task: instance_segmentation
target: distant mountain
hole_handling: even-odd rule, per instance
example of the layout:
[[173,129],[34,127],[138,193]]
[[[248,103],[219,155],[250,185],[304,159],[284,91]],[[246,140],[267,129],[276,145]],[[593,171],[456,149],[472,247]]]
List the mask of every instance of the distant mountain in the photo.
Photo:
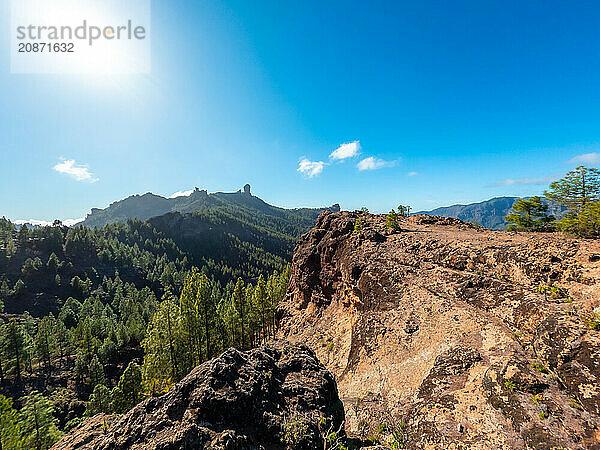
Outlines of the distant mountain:
[[259,215],[286,234],[296,236],[312,227],[318,215],[326,209],[339,212],[339,205],[334,205],[329,208],[310,208],[288,209],[276,207],[268,204],[259,198],[251,194],[250,185],[246,185],[243,190],[232,193],[226,193],[220,192],[208,194],[206,190],[195,189],[189,196],[183,196],[172,198],[167,198],[154,194],[134,195],[120,201],[115,202],[105,209],[92,208],[91,212],[80,225],[93,228],[116,222],[123,222],[130,218],[144,220],[170,213],[192,213],[198,211],[208,211],[220,208],[231,209],[243,208],[248,215]]
[[[464,205],[459,204],[446,207],[442,207],[429,211],[422,211],[415,214],[423,214],[457,218],[467,222],[475,222],[487,228],[498,230],[505,230],[508,224],[504,219],[512,207],[515,202],[520,197],[497,197],[486,201]],[[566,209],[552,202],[544,200],[549,206],[548,212],[556,217],[561,217]]]

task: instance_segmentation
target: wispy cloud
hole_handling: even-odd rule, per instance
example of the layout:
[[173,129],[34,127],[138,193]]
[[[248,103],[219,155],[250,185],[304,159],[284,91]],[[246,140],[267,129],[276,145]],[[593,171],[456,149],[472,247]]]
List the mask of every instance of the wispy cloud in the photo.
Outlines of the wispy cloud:
[[326,163],[322,161],[311,161],[304,157],[300,161],[298,166],[297,171],[301,173],[306,177],[311,178],[321,174]]
[[600,153],[596,152],[592,152],[588,153],[577,155],[568,161],[569,164],[595,164],[600,163]]
[[169,196],[169,198],[173,198],[186,196],[186,197],[191,195],[194,191],[193,189],[189,189],[191,190],[179,191],[178,191]]
[[418,175],[418,172],[414,171],[410,171],[412,172],[408,172],[408,174],[406,174],[410,177],[413,177]]
[[57,164],[53,167],[53,170],[71,177],[77,181],[86,181],[92,183],[99,181],[99,178],[95,177],[93,173],[89,169],[87,165],[83,164],[77,164],[75,160],[63,160],[61,163]]
[[357,139],[356,141],[345,143],[341,145],[329,155],[330,159],[335,160],[342,160],[356,156],[360,151],[361,148],[360,143]]
[[395,165],[396,161],[387,161],[372,156],[363,159],[356,165],[359,171],[375,170],[386,167],[390,167]]
[[547,177],[533,178],[527,178],[513,179],[509,178],[492,184],[492,186],[499,186],[522,185],[542,185],[547,184],[557,179],[555,176],[545,176]]

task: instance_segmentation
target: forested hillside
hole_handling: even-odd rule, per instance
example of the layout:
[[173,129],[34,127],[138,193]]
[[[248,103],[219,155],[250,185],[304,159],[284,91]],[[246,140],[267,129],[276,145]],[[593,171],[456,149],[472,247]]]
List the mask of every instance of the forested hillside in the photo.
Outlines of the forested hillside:
[[297,236],[311,227],[313,210],[281,210],[270,206],[259,213],[256,206],[265,202],[247,194],[222,194],[235,196],[245,195],[246,205],[238,205],[215,198],[214,206],[191,213],[171,213],[145,221],[134,219],[93,228],[81,226],[70,228],[56,222],[53,226],[33,228],[17,227],[6,219],[0,219],[0,400],[0,448],[47,448],[63,433],[71,429],[85,417],[99,412],[114,413],[125,412],[144,398],[163,392],[201,362],[217,355],[226,347],[250,348],[270,336],[274,330],[275,307],[286,291],[289,275],[288,265]]

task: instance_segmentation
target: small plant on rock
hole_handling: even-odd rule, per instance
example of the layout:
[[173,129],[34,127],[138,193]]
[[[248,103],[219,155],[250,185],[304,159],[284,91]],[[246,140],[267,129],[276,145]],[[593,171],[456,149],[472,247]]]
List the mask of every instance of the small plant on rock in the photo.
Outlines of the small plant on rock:
[[586,326],[591,330],[600,331],[600,314],[596,313],[593,313],[586,321]]
[[355,223],[354,226],[353,235],[358,235],[362,229],[363,225],[362,222],[362,218],[358,218]]
[[319,421],[318,426],[321,436],[323,440],[323,450],[348,450],[345,444],[345,440],[342,433],[344,426],[344,422],[342,422],[337,430],[335,428],[334,423],[330,421],[327,418],[323,417]]
[[290,446],[296,444],[306,438],[308,434],[308,421],[304,416],[297,414],[293,415],[284,417],[283,424],[283,431],[281,437],[282,444],[283,443]]
[[548,369],[541,364],[537,363],[533,363],[532,366],[535,370],[541,373],[547,374],[549,372]]
[[540,285],[536,290],[537,294],[538,293],[544,294],[545,299],[549,298],[557,300],[560,299],[569,299],[568,292],[564,289],[556,286],[544,285]]
[[393,449],[397,449],[404,448],[405,440],[405,432],[406,424],[402,421],[396,421],[391,418],[390,424],[383,422],[379,425],[378,430],[378,434],[380,437],[378,440],[385,443],[389,448]]
[[583,410],[583,408],[575,398],[571,398],[570,400],[570,404],[569,404],[571,408],[581,411]]
[[361,440],[365,440],[367,438],[369,431],[369,427],[370,429],[368,422],[365,420],[361,420],[358,425],[358,433]]

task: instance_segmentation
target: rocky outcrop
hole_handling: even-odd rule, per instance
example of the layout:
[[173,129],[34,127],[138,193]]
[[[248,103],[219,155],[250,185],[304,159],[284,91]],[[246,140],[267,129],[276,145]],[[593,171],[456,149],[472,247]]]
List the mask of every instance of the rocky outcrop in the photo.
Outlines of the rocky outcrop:
[[142,449],[146,450],[171,449],[314,449],[323,447],[322,435],[332,429],[343,436],[344,409],[339,399],[334,378],[318,361],[312,351],[304,346],[279,343],[245,352],[230,349],[217,358],[200,365],[162,397],[148,399],[121,417],[97,416],[85,422],[53,447],[54,450],[89,449]]
[[400,230],[387,230],[385,216],[356,212],[322,213],[315,227],[301,238],[294,255],[288,297],[279,309],[280,337],[310,346],[336,378],[346,413],[346,430],[361,438],[406,448],[600,448],[600,332],[591,329],[589,319],[600,304],[600,242],[570,239],[558,234],[509,233],[486,230],[454,219],[421,216],[399,219]]

